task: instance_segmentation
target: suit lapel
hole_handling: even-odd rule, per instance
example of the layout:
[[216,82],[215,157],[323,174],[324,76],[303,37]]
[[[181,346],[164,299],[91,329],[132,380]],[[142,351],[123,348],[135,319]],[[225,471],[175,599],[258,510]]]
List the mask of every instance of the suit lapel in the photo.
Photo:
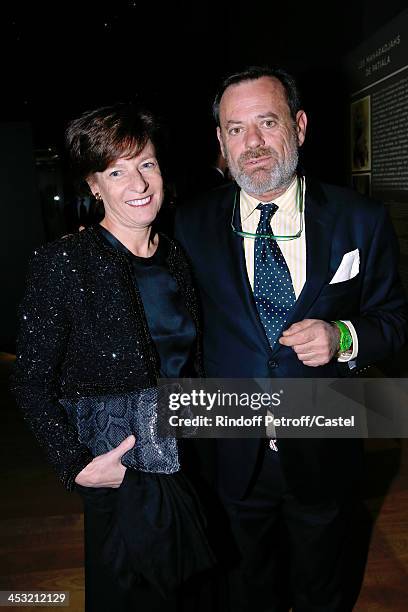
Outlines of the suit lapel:
[[[235,197],[236,201],[234,218],[233,222],[236,229],[241,230],[240,207],[239,197],[240,191],[236,185],[234,190],[229,192],[223,203],[224,204],[222,212],[223,217],[217,225],[220,231],[219,236],[219,244],[222,250],[221,256],[223,261],[227,262],[229,278],[232,279],[232,286],[236,288],[237,296],[240,306],[245,312],[245,320],[252,322],[252,330],[248,327],[247,332],[253,335],[253,330],[256,329],[259,341],[262,342],[269,350],[269,345],[264,328],[260,320],[253,293],[248,277],[244,250],[243,239],[232,230],[231,224]],[[227,232],[224,231],[227,226]]]
[[302,291],[287,322],[286,328],[293,322],[303,320],[320,293],[322,286],[326,283],[330,260],[331,243],[335,218],[334,214],[330,211],[324,195],[318,185],[309,180],[307,186],[305,208],[306,254],[306,281]]

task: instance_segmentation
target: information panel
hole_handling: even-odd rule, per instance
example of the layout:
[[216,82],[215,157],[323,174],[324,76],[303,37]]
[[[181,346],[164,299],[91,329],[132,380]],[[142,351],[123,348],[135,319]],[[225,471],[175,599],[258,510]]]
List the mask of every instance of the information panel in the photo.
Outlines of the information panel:
[[350,113],[350,166],[353,186],[359,191],[387,201],[408,202],[408,11],[404,11],[363,43],[348,56],[346,64],[351,90]]

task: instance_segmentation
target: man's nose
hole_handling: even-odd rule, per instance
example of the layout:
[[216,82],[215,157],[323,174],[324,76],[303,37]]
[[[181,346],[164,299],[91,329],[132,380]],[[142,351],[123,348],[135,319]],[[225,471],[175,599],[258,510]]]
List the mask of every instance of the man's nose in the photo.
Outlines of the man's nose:
[[143,175],[139,170],[136,170],[132,176],[131,181],[130,188],[137,192],[138,193],[143,193],[148,189],[149,185],[148,181],[146,179]]
[[255,126],[251,126],[247,129],[246,136],[246,146],[249,148],[256,148],[260,146],[265,146],[265,141],[262,132],[258,126],[254,125]]

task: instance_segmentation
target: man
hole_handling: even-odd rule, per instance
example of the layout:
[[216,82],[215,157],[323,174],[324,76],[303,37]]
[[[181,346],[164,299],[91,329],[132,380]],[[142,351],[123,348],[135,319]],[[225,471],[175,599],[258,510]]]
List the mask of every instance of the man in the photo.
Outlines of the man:
[[[220,145],[236,184],[221,187],[178,211],[175,232],[192,260],[202,299],[204,320],[204,357],[207,376],[229,378],[332,377],[343,376],[386,358],[406,341],[407,306],[397,273],[397,247],[393,230],[382,205],[348,190],[323,184],[297,174],[298,149],[304,142],[308,118],[300,105],[296,85],[291,76],[281,70],[254,68],[225,79],[213,105]],[[281,611],[292,605],[295,612],[351,610],[344,583],[344,568],[350,561],[346,546],[351,503],[359,482],[361,463],[361,445],[357,440],[293,439],[270,440],[216,440],[217,483],[239,554],[239,563],[228,573],[230,610]],[[290,563],[291,598],[288,602],[281,573],[287,555]]]

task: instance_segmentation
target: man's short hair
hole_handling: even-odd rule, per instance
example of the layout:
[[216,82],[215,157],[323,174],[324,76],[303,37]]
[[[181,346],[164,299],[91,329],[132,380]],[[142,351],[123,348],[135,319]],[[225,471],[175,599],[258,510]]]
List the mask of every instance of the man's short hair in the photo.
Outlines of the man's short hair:
[[224,78],[215,97],[213,105],[213,115],[218,127],[219,125],[219,112],[220,102],[223,94],[228,87],[232,85],[236,85],[242,82],[256,80],[263,77],[269,77],[277,79],[283,85],[286,95],[286,97],[292,119],[295,121],[297,112],[301,109],[301,105],[299,89],[297,84],[295,78],[283,69],[265,66],[251,66],[243,71],[235,73]]

